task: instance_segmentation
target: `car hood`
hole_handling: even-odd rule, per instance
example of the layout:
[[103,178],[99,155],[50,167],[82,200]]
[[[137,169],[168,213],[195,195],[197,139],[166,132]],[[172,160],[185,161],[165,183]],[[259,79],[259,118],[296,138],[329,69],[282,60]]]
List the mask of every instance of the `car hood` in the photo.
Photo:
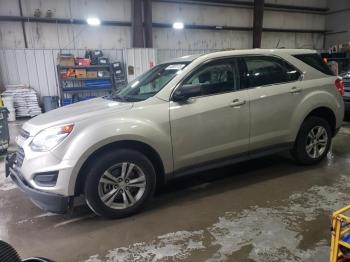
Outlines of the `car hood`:
[[102,117],[106,114],[113,112],[117,112],[131,109],[134,103],[127,103],[114,101],[102,98],[98,98],[89,100],[62,107],[37,116],[28,121],[23,125],[23,129],[29,132],[31,137],[43,129],[48,127],[60,125],[73,123],[79,121],[89,118],[93,118],[97,116],[101,116]]

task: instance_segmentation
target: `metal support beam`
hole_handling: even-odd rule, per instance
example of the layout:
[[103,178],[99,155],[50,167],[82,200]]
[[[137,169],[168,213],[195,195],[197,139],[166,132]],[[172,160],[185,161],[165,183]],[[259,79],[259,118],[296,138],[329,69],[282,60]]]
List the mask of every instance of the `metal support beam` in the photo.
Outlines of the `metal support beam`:
[[[20,22],[22,21],[27,22],[44,23],[65,24],[67,24],[87,25],[87,24],[86,20],[80,19],[59,18],[34,17],[20,16],[0,16],[0,21],[15,22]],[[102,22],[101,20],[101,25],[112,26],[125,26],[129,27],[131,26],[131,22],[123,21],[117,21],[103,20]]]
[[153,41],[152,22],[152,0],[144,0],[144,23],[145,41],[145,47],[150,48],[154,47],[153,46]]
[[[195,24],[197,25],[188,24],[190,25],[185,25],[185,29],[206,30],[227,31],[253,31],[253,27],[247,27],[227,26],[223,26],[205,25],[201,25]],[[314,33],[323,34],[327,32],[328,31],[323,30],[311,29],[294,29],[272,28],[262,28],[263,33],[264,32],[276,32],[283,33],[281,32],[288,33]],[[173,27],[173,25],[169,23],[153,23],[153,27],[156,28],[169,28],[169,29]]]
[[[27,39],[25,26],[24,22],[22,19],[21,23],[23,35],[23,37],[25,48],[28,48],[28,44]],[[18,0],[18,4],[19,8],[20,16],[23,17],[23,13],[21,0]]]
[[254,0],[254,9],[253,28],[253,48],[259,48],[261,47],[261,43],[263,26],[264,3],[264,0]]
[[137,48],[142,48],[145,46],[144,43],[143,20],[143,15],[142,17],[143,11],[142,4],[142,0],[132,0],[132,47]]
[[[20,22],[22,21],[30,23],[32,22],[37,23],[43,23],[64,24],[68,24],[87,25],[86,20],[78,19],[58,18],[32,17],[10,16],[0,16],[0,21],[13,22]],[[222,31],[220,30],[233,31],[251,31],[254,29],[251,27],[246,27],[226,26],[204,25],[190,25],[185,25],[185,29],[208,30],[215,30]],[[294,29],[272,28],[263,28],[263,32],[276,32],[299,33],[318,33],[323,34],[328,32],[324,30],[310,29]],[[116,26],[131,27],[131,22],[125,21],[116,21],[102,20],[101,23],[102,26]],[[152,23],[152,28],[172,28],[173,25],[170,23]]]
[[[152,0],[155,2],[179,3],[184,4],[196,4],[200,5],[219,6],[228,6],[246,8],[254,8],[254,1],[227,0]],[[293,5],[278,4],[270,3],[266,3],[265,6],[266,9],[272,10],[274,9],[280,11],[294,12],[309,13],[324,13],[328,11],[328,8],[307,6]]]

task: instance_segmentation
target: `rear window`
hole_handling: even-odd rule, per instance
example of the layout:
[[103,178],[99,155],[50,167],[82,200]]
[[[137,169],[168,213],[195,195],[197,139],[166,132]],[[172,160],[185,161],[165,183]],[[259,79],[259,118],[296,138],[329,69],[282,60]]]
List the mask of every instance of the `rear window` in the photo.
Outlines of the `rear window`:
[[301,74],[294,68],[283,60],[275,57],[265,56],[253,56],[244,58],[246,63],[247,71],[247,76],[249,87],[254,87],[274,84],[285,83],[298,80]]
[[300,55],[295,55],[293,56],[305,63],[319,71],[325,74],[330,75],[334,75],[333,73],[328,66],[323,61],[320,55],[316,54],[304,54]]

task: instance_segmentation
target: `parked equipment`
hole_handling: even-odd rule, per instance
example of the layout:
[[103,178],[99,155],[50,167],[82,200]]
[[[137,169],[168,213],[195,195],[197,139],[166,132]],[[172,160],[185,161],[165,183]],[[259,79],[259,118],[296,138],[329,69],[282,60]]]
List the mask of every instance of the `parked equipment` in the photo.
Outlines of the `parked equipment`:
[[59,104],[58,105],[59,97],[57,96],[43,96],[43,102],[44,108],[44,112],[47,112],[54,109],[58,108]]
[[331,245],[330,262],[350,262],[350,218],[349,213],[350,209],[350,205],[349,205],[333,213],[332,220],[332,226],[331,230],[332,234]]
[[10,139],[9,135],[8,118],[8,114],[9,112],[6,107],[0,107],[0,154],[2,154],[6,153],[8,148]]
[[11,122],[16,120],[16,117],[14,103],[14,97],[12,96],[3,96],[2,99],[4,107],[6,107],[8,111],[7,118],[8,116],[8,121],[12,121]]

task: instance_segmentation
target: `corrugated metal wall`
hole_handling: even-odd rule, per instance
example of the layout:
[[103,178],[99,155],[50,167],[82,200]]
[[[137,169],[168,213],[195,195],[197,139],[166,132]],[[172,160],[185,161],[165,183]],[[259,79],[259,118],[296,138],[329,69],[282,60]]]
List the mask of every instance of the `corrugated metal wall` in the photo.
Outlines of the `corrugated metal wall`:
[[[40,96],[51,96],[58,95],[58,83],[56,66],[57,64],[57,57],[60,52],[64,54],[71,54],[83,57],[86,51],[82,49],[69,49],[65,50],[53,49],[0,49],[0,81],[3,86],[15,84],[25,84],[31,86],[38,92]],[[161,49],[103,49],[104,57],[108,57],[111,62],[116,61],[121,61],[125,65],[126,71],[128,66],[134,67],[134,75],[128,75],[128,80],[130,81],[147,70],[152,66],[170,59],[186,55],[202,53],[207,53],[215,50],[203,50]]]
[[201,49],[195,50],[175,49],[158,49],[157,52],[157,62],[159,63],[167,61],[171,59],[188,55],[199,54],[203,54],[216,51],[218,50],[210,49]]
[[144,72],[153,67],[153,66],[157,64],[157,52],[155,49],[149,48],[137,48],[133,49],[124,49],[124,58],[125,58],[124,62],[126,70],[130,65],[134,70],[134,74],[127,74],[128,79],[129,83],[131,81]]

